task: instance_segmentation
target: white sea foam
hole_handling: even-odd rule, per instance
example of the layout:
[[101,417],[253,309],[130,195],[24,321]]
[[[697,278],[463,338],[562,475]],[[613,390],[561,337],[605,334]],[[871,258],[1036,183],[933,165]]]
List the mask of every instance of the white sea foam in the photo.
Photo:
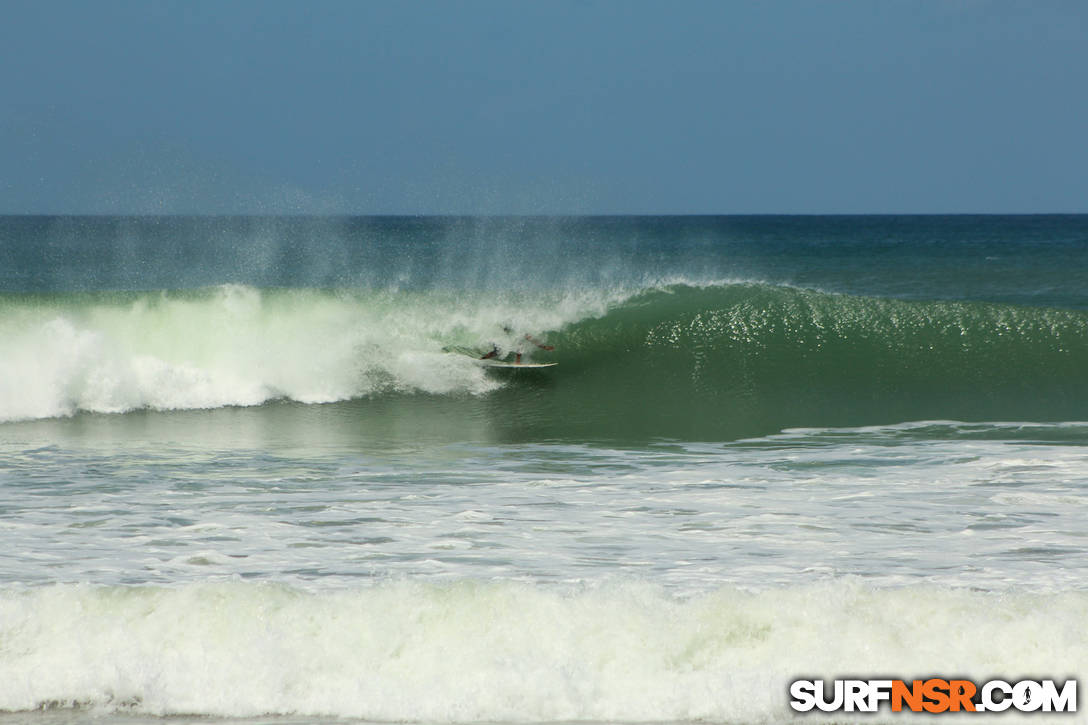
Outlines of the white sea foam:
[[[881,428],[798,431],[728,444],[658,444],[634,451],[581,444],[420,443],[421,422],[406,418],[409,441],[390,444],[379,429],[360,439],[354,411],[288,407],[282,420],[265,409],[221,416],[170,414],[148,429],[119,417],[95,421],[91,435],[80,420],[4,428],[15,436],[0,444],[0,583],[174,584],[240,578],[339,588],[382,577],[569,582],[609,576],[639,576],[688,594],[727,584],[752,587],[785,586],[853,575],[883,587],[923,584],[1001,591],[1057,592],[1085,588],[1088,570],[1084,531],[1088,462],[1081,445],[1037,440],[1048,435],[1084,436],[1085,426],[1026,427],[1035,440],[990,440],[973,438],[1019,429],[963,425],[964,439],[950,438],[950,425],[918,424]],[[994,472],[998,462],[1029,459],[1042,463]]]
[[384,391],[479,394],[499,384],[466,358],[442,353],[446,344],[515,346],[523,332],[539,334],[607,308],[611,293],[562,293],[532,300],[454,293],[339,293],[310,290],[265,291],[230,284],[201,294],[175,295],[150,293],[122,300],[9,303],[0,311],[0,421],[67,416],[77,411],[118,412],[142,408],[161,410],[253,405],[281,397],[311,404],[338,401]]
[[726,588],[682,599],[650,585],[616,583],[567,590],[514,582],[457,582],[442,585],[396,582],[345,591],[308,592],[281,586],[238,583],[191,585],[178,588],[103,588],[59,585],[0,594],[0,709],[12,711],[75,705],[159,715],[178,713],[235,716],[268,714],[333,715],[383,721],[683,721],[756,722],[789,718],[787,683],[798,676],[893,675],[907,677],[945,673],[977,679],[1050,675],[1065,678],[1088,670],[1088,593],[1051,596],[999,595],[929,587],[870,589],[851,579],[751,593]]

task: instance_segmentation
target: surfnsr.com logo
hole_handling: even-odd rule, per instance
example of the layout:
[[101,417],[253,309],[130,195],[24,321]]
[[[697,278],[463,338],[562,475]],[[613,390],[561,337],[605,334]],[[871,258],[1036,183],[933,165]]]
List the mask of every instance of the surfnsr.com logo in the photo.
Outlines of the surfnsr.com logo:
[[933,713],[958,712],[1002,712],[1011,709],[1022,712],[1077,712],[1077,680],[1069,679],[1059,685],[1055,680],[1022,680],[1015,682],[992,680],[980,684],[962,679],[929,678],[924,680],[878,679],[837,679],[830,683],[820,680],[796,680],[790,684],[790,706],[797,712],[808,712],[815,709],[825,712],[876,712],[886,702],[893,712],[907,711]]

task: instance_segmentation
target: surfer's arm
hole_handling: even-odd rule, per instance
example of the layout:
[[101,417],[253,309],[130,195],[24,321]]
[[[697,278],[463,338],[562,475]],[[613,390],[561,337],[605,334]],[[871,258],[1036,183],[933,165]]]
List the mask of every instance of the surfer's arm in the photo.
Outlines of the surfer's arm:
[[554,346],[548,345],[541,342],[537,340],[530,335],[526,333],[525,339],[531,342],[539,348],[545,350],[549,351],[554,350]]

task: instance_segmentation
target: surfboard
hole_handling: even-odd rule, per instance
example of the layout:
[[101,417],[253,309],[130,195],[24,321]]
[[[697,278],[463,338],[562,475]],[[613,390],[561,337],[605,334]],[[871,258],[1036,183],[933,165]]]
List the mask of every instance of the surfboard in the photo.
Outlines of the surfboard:
[[540,363],[526,362],[516,362],[489,359],[485,360],[477,360],[477,363],[485,367],[508,368],[543,368],[555,366],[559,363],[553,362]]

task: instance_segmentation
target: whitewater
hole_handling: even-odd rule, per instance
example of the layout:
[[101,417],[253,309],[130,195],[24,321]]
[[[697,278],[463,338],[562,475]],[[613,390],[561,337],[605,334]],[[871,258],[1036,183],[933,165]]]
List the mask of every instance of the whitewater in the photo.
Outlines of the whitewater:
[[[144,218],[0,217],[0,723],[291,722],[788,722],[791,679],[849,677],[1081,678],[1088,669],[1088,217],[1047,217]],[[490,370],[452,349],[517,353],[558,366],[541,370]],[[820,721],[902,721],[888,712]],[[1084,722],[1083,713],[1022,719]]]
[[302,290],[263,290],[241,285],[228,285],[205,290],[66,298],[19,298],[2,305],[3,346],[0,373],[6,383],[0,420],[47,418],[79,411],[120,412],[143,408],[163,410],[259,404],[281,398],[307,403],[327,403],[391,391],[434,393],[483,393],[497,386],[467,357],[446,355],[441,348],[456,342],[498,341],[508,346],[517,341],[502,326],[538,330],[557,329],[568,319],[590,314],[604,304],[567,298],[524,312],[509,312],[514,305],[490,298],[466,299],[466,295]]

